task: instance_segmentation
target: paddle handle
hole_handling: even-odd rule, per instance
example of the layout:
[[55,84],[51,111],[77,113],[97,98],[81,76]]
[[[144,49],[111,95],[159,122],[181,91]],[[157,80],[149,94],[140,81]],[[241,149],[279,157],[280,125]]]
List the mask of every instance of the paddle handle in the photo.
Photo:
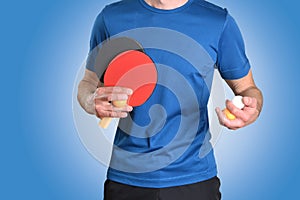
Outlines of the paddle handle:
[[[102,128],[106,129],[109,125],[112,119],[113,118],[106,117],[104,119],[103,117],[99,123],[99,126]],[[112,104],[116,107],[123,107],[127,104],[127,100],[116,100],[118,101],[113,101]]]
[[106,118],[103,118],[100,120],[99,125],[100,127],[106,129],[109,125],[112,119],[113,118],[104,117]]

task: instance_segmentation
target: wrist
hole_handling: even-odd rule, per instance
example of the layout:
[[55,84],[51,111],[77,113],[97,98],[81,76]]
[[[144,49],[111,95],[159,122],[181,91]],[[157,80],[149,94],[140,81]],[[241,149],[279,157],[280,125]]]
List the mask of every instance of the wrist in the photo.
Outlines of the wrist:
[[84,106],[87,113],[94,115],[96,115],[95,102],[95,93],[92,93],[86,97],[85,104]]

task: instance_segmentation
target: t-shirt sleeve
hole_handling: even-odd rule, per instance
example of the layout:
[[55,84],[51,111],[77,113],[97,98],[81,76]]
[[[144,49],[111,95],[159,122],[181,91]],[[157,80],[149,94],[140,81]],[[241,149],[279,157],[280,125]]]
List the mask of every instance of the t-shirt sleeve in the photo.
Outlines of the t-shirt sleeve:
[[226,20],[224,26],[223,31],[220,38],[218,47],[217,66],[222,78],[230,80],[242,78],[248,74],[250,66],[248,59],[245,52],[245,47],[243,39],[240,31],[234,19],[227,13]]
[[95,72],[95,68],[94,67],[99,48],[102,42],[106,40],[108,37],[108,33],[105,24],[103,10],[97,17],[94,23],[90,39],[90,47],[89,52],[86,63],[86,68],[90,70]]

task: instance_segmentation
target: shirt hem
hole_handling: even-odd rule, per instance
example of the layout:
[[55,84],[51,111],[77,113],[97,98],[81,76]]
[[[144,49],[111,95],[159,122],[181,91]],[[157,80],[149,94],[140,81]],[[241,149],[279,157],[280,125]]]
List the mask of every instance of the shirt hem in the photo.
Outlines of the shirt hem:
[[243,69],[229,70],[231,71],[220,72],[222,78],[228,80],[233,80],[242,78],[246,76],[249,72],[251,67],[250,68],[250,64],[248,60],[247,61],[244,66]]
[[188,176],[182,177],[176,177],[164,179],[153,179],[149,180],[145,179],[139,179],[131,177],[130,178],[126,176],[126,177],[119,174],[116,174],[112,172],[108,172],[107,177],[107,179],[124,184],[133,186],[151,188],[161,188],[172,187],[191,184],[207,180],[217,176],[217,172],[216,168],[214,168],[204,174],[203,173],[193,174]]

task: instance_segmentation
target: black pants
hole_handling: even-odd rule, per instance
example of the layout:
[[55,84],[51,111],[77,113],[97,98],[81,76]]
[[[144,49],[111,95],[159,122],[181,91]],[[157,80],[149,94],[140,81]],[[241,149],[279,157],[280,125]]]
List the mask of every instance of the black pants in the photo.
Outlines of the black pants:
[[104,193],[104,200],[221,200],[221,194],[219,190],[220,186],[220,181],[218,177],[213,178],[205,181],[187,185],[173,187],[163,188],[146,188],[126,185],[109,180],[106,180],[105,184]]

